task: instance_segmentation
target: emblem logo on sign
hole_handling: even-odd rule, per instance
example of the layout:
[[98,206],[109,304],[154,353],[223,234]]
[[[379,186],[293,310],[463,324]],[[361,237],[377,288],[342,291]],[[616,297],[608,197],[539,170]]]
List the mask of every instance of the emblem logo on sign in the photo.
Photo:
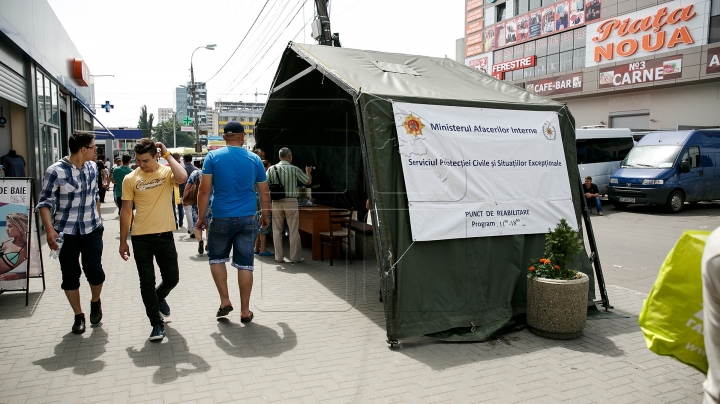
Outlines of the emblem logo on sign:
[[417,138],[417,136],[423,135],[422,130],[425,126],[421,121],[419,117],[417,117],[411,114],[405,118],[403,126],[406,130],[406,133],[413,136]]
[[546,122],[543,126],[543,133],[547,140],[555,140],[557,135],[557,132],[553,125],[549,122]]

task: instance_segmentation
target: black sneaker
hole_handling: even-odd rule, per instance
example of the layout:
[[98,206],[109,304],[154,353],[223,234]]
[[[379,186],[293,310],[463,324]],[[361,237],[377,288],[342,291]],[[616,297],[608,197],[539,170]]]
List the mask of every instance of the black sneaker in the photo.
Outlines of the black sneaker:
[[198,254],[202,255],[205,250],[206,252],[206,250],[204,246],[204,241],[202,240],[200,240],[198,246]]
[[74,323],[72,327],[72,332],[75,334],[80,334],[84,333],[86,329],[85,322],[85,318],[84,313],[80,313],[82,314],[75,315]]
[[91,324],[95,325],[99,323],[101,323],[100,322],[102,318],[102,312],[101,303],[100,299],[96,302],[91,302],[91,307],[90,320]]
[[165,335],[164,332],[164,325],[155,325],[148,339],[148,340],[153,341],[158,341],[163,339]]
[[169,305],[168,304],[165,299],[164,299],[159,302],[159,310],[161,314],[165,317],[167,317],[171,314]]

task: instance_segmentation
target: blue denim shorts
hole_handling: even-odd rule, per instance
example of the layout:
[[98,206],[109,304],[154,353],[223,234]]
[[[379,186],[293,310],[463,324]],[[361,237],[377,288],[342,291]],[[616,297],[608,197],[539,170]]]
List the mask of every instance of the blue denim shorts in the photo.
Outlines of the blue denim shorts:
[[210,264],[224,263],[229,261],[230,252],[231,248],[233,252],[233,257],[231,265],[236,268],[253,271],[254,267],[254,244],[258,228],[258,224],[254,216],[248,216],[246,217],[220,218],[213,218],[209,225],[208,238],[208,256]]

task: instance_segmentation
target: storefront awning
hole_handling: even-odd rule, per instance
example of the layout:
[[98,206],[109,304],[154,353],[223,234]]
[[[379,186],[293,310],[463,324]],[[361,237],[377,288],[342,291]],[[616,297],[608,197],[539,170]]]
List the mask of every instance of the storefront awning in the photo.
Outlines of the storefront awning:
[[114,139],[115,137],[111,131],[101,122],[93,111],[87,106],[81,102],[78,102],[95,120],[105,131],[93,131],[97,139]]

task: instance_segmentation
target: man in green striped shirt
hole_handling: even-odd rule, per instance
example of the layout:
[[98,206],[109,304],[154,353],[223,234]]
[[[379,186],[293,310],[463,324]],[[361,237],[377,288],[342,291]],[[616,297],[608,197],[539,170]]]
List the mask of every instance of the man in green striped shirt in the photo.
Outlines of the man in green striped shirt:
[[272,213],[273,241],[275,252],[275,259],[278,263],[284,261],[282,240],[283,224],[286,220],[288,224],[290,243],[290,254],[289,259],[291,263],[303,262],[304,258],[300,258],[301,246],[300,237],[298,228],[299,224],[299,215],[297,198],[298,194],[297,187],[298,182],[310,185],[312,180],[312,167],[305,167],[305,172],[292,164],[292,154],[289,148],[284,147],[279,150],[280,162],[267,170],[268,183],[280,183],[284,186],[286,198],[272,201]]

